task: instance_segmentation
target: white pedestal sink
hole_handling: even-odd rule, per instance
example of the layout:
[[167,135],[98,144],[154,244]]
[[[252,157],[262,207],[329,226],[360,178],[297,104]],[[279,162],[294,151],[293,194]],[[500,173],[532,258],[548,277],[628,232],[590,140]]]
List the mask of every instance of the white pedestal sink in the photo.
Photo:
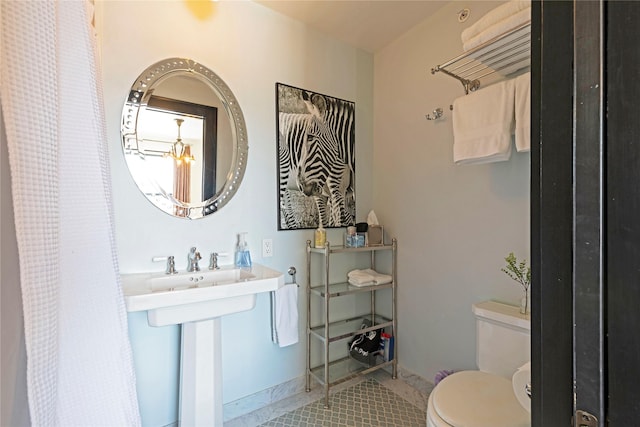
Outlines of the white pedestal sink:
[[180,426],[223,426],[220,317],[229,314],[254,309],[257,293],[274,291],[284,285],[284,277],[282,273],[254,263],[250,269],[226,268],[189,273],[183,272],[173,275],[154,273],[122,274],[122,282],[127,311],[146,311],[150,326],[182,325],[180,403]]

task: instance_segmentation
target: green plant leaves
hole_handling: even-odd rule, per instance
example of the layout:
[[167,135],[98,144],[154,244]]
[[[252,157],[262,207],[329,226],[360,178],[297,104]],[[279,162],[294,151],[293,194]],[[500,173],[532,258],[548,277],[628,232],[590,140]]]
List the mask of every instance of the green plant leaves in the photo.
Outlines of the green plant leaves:
[[500,270],[502,271],[515,281],[521,284],[525,291],[527,291],[530,285],[531,281],[531,268],[527,266],[526,260],[524,259],[519,262],[515,256],[512,251],[505,259],[507,265]]

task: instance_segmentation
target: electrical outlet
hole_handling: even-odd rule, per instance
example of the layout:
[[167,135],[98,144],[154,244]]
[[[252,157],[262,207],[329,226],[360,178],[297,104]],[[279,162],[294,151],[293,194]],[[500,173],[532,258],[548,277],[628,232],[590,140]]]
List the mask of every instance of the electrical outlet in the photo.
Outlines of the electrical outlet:
[[270,257],[274,256],[273,255],[273,243],[272,239],[263,239],[262,244],[262,254],[263,258]]

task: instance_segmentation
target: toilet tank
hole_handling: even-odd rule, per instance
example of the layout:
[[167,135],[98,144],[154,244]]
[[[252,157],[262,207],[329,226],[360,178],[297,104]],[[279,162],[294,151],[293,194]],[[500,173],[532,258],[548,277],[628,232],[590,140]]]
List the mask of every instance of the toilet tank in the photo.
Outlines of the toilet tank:
[[472,310],[476,318],[476,361],[479,370],[499,375],[510,379],[517,369],[530,360],[530,315],[524,315],[519,312],[519,307],[512,306],[492,301],[486,301],[474,304]]

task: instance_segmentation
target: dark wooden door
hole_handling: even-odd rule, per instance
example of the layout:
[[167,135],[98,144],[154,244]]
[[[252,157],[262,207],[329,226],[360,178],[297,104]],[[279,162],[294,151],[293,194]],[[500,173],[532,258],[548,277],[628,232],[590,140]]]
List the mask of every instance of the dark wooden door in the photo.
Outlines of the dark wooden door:
[[572,315],[573,293],[572,283],[573,243],[573,67],[573,4],[569,2],[532,2],[532,110],[531,191],[532,336],[531,359],[532,367],[532,425],[539,427],[569,426],[573,411],[572,365],[573,361],[573,319]]
[[604,306],[606,314],[606,334],[607,410],[609,426],[640,426],[640,200],[640,81],[640,3],[632,1],[612,1],[605,4],[605,11],[607,19],[605,48],[606,52],[606,183],[606,298]]
[[640,309],[640,135],[640,3],[631,1],[582,1],[570,2],[544,1],[533,3],[532,39],[532,135],[539,144],[532,144],[531,230],[532,244],[532,361],[533,375],[532,420],[534,426],[568,426],[579,409],[595,416],[597,426],[631,427],[640,425]]

